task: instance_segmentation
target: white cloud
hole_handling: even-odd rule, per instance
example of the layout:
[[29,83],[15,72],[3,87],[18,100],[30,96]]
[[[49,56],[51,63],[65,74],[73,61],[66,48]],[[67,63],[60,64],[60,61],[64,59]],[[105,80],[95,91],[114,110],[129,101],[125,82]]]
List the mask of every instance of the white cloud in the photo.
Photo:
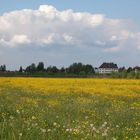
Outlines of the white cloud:
[[72,42],[73,37],[66,34],[63,35],[63,36],[65,40],[65,41],[69,43],[70,42]]
[[48,13],[52,13],[57,12],[57,9],[54,7],[50,5],[42,5],[39,7],[39,11]]
[[112,41],[117,40],[117,36],[113,35],[113,37],[112,35],[110,40]]
[[[12,60],[11,58],[13,57],[13,61],[17,59],[15,53],[20,57],[22,56],[23,58],[17,60],[21,60],[25,61],[26,56],[26,61],[39,59],[44,58],[48,58],[47,56],[51,57],[50,61],[56,56],[58,57],[53,61],[55,62],[60,56],[61,60],[59,61],[69,60],[75,60],[87,59],[93,61],[93,59],[97,60],[97,58],[103,58],[107,58],[110,56],[111,60],[118,54],[124,56],[129,54],[136,53],[133,55],[137,56],[140,49],[140,31],[134,31],[133,27],[135,28],[132,22],[127,20],[119,19],[112,19],[107,17],[103,14],[94,14],[87,12],[75,12],[70,9],[61,11],[52,6],[48,5],[41,5],[37,10],[27,9],[19,10],[7,13],[0,16],[0,51],[3,52],[1,55],[3,55],[3,61],[10,63]],[[5,54],[9,56],[9,62],[7,56],[5,59]],[[32,59],[31,56],[31,51],[32,53]],[[40,54],[37,56],[38,52]],[[3,63],[2,59],[0,60]]]
[[43,42],[44,45],[48,45],[53,43],[54,41],[54,37],[55,35],[53,33],[47,36],[47,37],[40,40],[41,45]]
[[124,20],[114,19],[110,19],[106,17],[102,14],[93,14],[85,12],[73,12],[72,10],[58,11],[55,7],[48,5],[41,5],[38,10],[25,9],[11,12],[3,14],[0,18],[0,44],[3,46],[18,46],[18,47],[29,44],[34,44],[39,47],[42,46],[46,47],[55,44],[69,46],[75,46],[80,47],[78,46],[91,47],[102,48],[103,50],[118,51],[126,45],[129,39],[134,42],[133,46],[135,47],[139,41],[140,33],[135,33],[128,28],[130,23]]
[[[14,35],[12,39],[10,41],[11,45],[15,46],[18,45],[22,44],[26,44],[30,43],[30,41],[26,35]],[[10,45],[10,44],[9,43],[9,45]]]
[[30,43],[31,43],[31,42],[26,35],[14,35],[11,39],[7,41],[3,38],[0,39],[0,45],[10,47],[14,47],[20,45],[26,45]]

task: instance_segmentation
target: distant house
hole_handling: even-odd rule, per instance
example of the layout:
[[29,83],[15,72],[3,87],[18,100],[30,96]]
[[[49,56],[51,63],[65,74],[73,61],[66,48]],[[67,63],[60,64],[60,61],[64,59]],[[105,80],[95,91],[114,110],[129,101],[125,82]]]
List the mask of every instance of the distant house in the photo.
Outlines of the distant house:
[[140,67],[138,66],[137,66],[132,69],[136,72],[134,73],[138,73],[140,71]]
[[[111,63],[103,63],[98,69],[98,73],[102,74],[106,74],[114,72],[118,72],[118,68],[117,64]],[[97,73],[97,68],[96,71]]]

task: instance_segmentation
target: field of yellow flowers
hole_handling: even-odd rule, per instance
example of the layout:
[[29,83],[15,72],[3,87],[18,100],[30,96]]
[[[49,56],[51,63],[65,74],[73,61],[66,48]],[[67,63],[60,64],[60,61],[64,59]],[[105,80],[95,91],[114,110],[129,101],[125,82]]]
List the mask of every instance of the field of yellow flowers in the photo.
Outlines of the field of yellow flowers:
[[140,80],[107,79],[86,79],[78,78],[80,79],[64,78],[0,78],[0,140],[140,140]]

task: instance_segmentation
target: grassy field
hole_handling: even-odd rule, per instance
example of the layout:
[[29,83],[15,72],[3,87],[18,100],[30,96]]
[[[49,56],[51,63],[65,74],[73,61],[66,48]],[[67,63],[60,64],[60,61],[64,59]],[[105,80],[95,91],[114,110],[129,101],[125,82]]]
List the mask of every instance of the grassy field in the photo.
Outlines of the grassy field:
[[73,79],[37,78],[0,78],[0,140],[128,140],[140,140],[140,80],[129,80],[97,79]]

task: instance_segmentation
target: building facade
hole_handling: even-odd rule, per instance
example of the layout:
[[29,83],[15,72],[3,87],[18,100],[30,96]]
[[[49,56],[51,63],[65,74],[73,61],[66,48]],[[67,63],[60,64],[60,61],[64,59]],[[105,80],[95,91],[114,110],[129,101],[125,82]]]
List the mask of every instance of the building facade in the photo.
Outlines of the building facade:
[[96,73],[105,74],[109,74],[113,72],[118,72],[118,68],[117,64],[111,63],[104,63],[97,69],[96,67]]

